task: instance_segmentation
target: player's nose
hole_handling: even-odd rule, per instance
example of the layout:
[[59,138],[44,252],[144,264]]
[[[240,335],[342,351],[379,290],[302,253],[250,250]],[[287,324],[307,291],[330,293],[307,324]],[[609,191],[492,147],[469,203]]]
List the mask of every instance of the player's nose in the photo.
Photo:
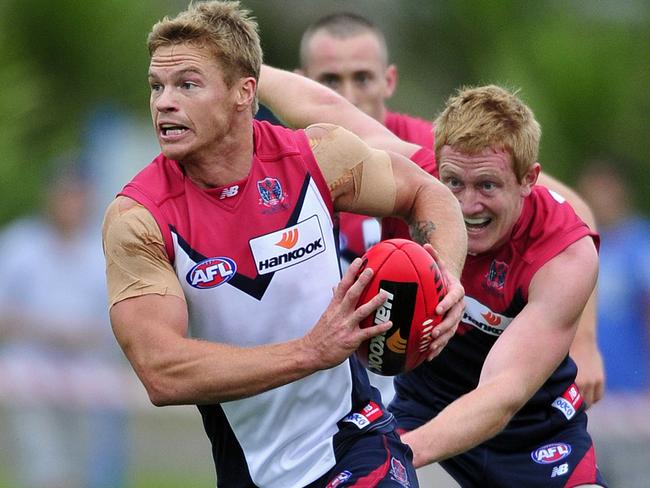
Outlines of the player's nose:
[[346,81],[341,84],[340,88],[339,93],[351,103],[356,106],[358,101],[358,97],[357,96],[356,91],[352,83],[348,81]]

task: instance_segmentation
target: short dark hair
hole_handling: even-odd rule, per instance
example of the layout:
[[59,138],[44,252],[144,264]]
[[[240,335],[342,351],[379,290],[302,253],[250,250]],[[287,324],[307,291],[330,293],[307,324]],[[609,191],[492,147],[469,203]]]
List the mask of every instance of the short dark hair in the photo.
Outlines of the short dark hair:
[[330,35],[337,38],[344,39],[357,36],[366,33],[371,33],[377,38],[385,55],[385,62],[388,63],[388,52],[385,37],[382,31],[369,19],[359,14],[348,12],[339,12],[324,16],[309,25],[303,34],[300,45],[300,62],[303,69],[307,63],[309,43],[315,34],[320,31],[325,31]]

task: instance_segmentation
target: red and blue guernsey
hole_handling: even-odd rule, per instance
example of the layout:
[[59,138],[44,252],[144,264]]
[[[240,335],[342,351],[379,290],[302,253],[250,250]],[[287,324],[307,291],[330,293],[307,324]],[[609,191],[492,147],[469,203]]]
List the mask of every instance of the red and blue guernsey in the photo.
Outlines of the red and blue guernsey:
[[[390,407],[398,419],[399,427],[411,430],[437,415],[447,405],[477,386],[483,364],[490,350],[502,333],[527,303],[530,282],[539,268],[576,241],[586,236],[592,236],[597,244],[597,237],[576,215],[568,203],[560,196],[540,186],[535,186],[530,196],[525,199],[521,216],[515,226],[510,240],[498,250],[478,255],[468,255],[461,280],[466,292],[466,308],[455,336],[437,358],[408,373],[399,376],[396,380],[397,396]],[[500,450],[513,451],[524,449],[570,422],[584,409],[581,396],[574,383],[577,371],[574,361],[567,356],[546,382],[514,417],[502,433],[483,444]]]
[[[331,291],[341,278],[333,224],[333,206],[328,188],[303,132],[254,121],[254,157],[248,178],[224,187],[206,190],[198,187],[185,175],[179,164],[160,155],[128,184],[121,193],[143,204],[154,216],[164,236],[167,252],[183,288],[188,305],[191,336],[201,339],[247,347],[290,340],[301,337],[315,324],[331,299]],[[205,429],[211,441],[220,487],[258,486],[281,488],[305,486],[320,477],[334,466],[336,458],[352,438],[371,431],[389,432],[394,429],[394,418],[380,406],[377,390],[371,389],[363,366],[353,357],[337,366],[263,393],[239,400],[199,406]]]

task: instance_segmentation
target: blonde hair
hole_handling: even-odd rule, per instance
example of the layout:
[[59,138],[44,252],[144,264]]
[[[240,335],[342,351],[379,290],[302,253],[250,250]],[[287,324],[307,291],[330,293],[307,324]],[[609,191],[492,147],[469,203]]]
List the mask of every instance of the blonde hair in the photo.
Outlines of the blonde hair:
[[[209,49],[223,69],[224,80],[228,87],[232,87],[235,80],[242,77],[253,77],[258,80],[263,57],[257,23],[249,10],[241,8],[239,1],[210,1],[206,2],[191,2],[187,9],[181,12],[175,18],[165,17],[154,25],[148,36],[147,45],[150,56],[160,47],[188,43]],[[256,98],[254,111],[258,108]]]
[[514,171],[520,183],[526,173],[537,160],[541,135],[541,129],[531,110],[513,93],[494,84],[480,87],[463,87],[456,94],[448,99],[444,109],[435,121],[435,152],[439,159],[441,147],[448,145],[461,152],[468,154],[475,154],[487,148],[503,149],[511,153]]

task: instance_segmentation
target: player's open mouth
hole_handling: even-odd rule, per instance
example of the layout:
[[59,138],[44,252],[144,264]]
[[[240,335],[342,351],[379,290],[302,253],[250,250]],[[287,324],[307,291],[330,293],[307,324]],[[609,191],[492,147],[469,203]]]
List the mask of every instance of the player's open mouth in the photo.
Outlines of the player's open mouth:
[[482,229],[486,227],[490,224],[492,219],[488,217],[473,218],[465,217],[464,219],[467,230],[478,230]]
[[184,126],[171,124],[162,124],[158,127],[160,128],[160,132],[162,136],[170,137],[179,136],[185,133],[188,129]]

